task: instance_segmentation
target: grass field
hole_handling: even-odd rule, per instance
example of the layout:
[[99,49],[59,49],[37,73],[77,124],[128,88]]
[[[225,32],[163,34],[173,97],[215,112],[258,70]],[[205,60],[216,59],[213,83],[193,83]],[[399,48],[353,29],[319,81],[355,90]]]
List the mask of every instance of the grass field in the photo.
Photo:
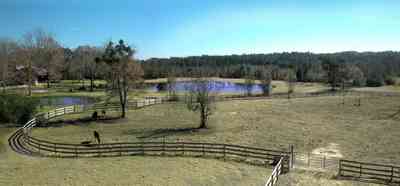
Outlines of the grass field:
[[[356,106],[358,95],[347,95],[343,106],[341,96],[286,99],[278,99],[218,102],[216,112],[210,117],[209,129],[193,130],[199,123],[198,113],[188,112],[184,104],[175,103],[151,106],[140,110],[129,111],[126,119],[92,122],[69,122],[65,124],[55,124],[48,128],[35,128],[31,133],[37,137],[59,142],[79,142],[93,139],[93,130],[99,131],[104,142],[138,141],[143,140],[175,140],[232,143],[267,148],[288,150],[289,144],[295,145],[295,151],[301,153],[321,151],[325,148],[327,154],[344,159],[392,164],[400,164],[399,158],[400,152],[397,143],[400,137],[400,97],[378,96],[361,92],[361,107]],[[0,128],[0,179],[0,184],[5,185],[12,183],[16,185],[53,185],[62,180],[62,185],[109,185],[114,183],[140,185],[262,185],[270,173],[269,169],[231,162],[222,162],[218,160],[171,157],[167,158],[147,157],[129,157],[97,159],[53,159],[28,157],[17,155],[8,148],[6,140],[13,128]],[[368,185],[363,183],[333,179],[335,173],[297,170],[282,176],[279,182],[282,186],[297,185]],[[90,117],[91,113],[67,115],[64,120],[73,120],[77,118]],[[308,85],[312,91],[319,88],[315,85]],[[12,175],[24,175],[22,180]],[[110,117],[119,113],[109,112]],[[364,89],[356,89],[363,91],[372,91]]]
[[148,157],[134,156],[128,157],[106,158],[68,159],[45,158],[31,157],[19,155],[9,149],[6,143],[8,136],[15,128],[0,128],[0,161],[0,185],[8,186],[19,185],[40,186],[51,185],[73,185],[77,186],[86,185],[90,186],[105,185],[167,185],[171,186],[202,185],[263,185],[267,177],[272,171],[264,167],[253,166],[229,161],[225,162],[219,160],[194,158],[174,157]]
[[[85,140],[92,140],[93,129],[99,131],[104,142],[112,142],[148,140],[174,140],[220,142],[247,145],[259,147],[281,149],[288,149],[289,144],[294,144],[297,152],[304,153],[321,149],[330,149],[334,147],[335,152],[334,156],[352,160],[367,161],[373,161],[381,163],[400,164],[398,158],[400,151],[396,143],[399,139],[400,128],[399,124],[400,97],[373,96],[368,94],[363,94],[361,107],[354,106],[358,97],[346,96],[344,106],[340,96],[310,98],[258,100],[218,102],[216,111],[210,120],[209,129],[195,131],[190,129],[197,127],[199,121],[196,113],[187,111],[184,104],[171,104],[157,105],[134,111],[130,111],[126,119],[93,123],[78,123],[48,128],[34,129],[32,135],[61,142],[69,141],[78,143]],[[305,180],[314,180],[315,185],[360,185],[356,182],[331,180],[331,175],[312,174],[301,172],[296,172],[285,176],[287,185],[308,185]],[[68,119],[89,116],[90,112],[82,115],[69,115]]]
[[[77,123],[60,127],[41,128],[33,130],[32,135],[58,141],[65,141],[78,142],[90,139],[93,130],[98,130],[105,142],[148,140],[160,140],[164,137],[168,140],[175,140],[221,142],[248,145],[269,148],[287,149],[290,144],[294,144],[296,151],[307,152],[335,144],[343,158],[369,161],[374,160],[390,163],[400,163],[397,158],[400,154],[400,150],[394,142],[399,139],[400,127],[398,123],[400,119],[400,114],[395,115],[400,109],[400,97],[363,97],[361,107],[353,106],[357,98],[348,96],[345,100],[345,105],[341,104],[342,100],[340,96],[330,97],[288,99],[283,99],[221,102],[217,104],[217,110],[210,119],[209,129],[197,131],[189,130],[198,126],[199,119],[197,113],[187,111],[184,104],[170,104],[158,105],[127,113],[129,118],[95,123]],[[72,115],[68,117],[83,117],[80,115]],[[90,112],[85,115],[90,116]]]

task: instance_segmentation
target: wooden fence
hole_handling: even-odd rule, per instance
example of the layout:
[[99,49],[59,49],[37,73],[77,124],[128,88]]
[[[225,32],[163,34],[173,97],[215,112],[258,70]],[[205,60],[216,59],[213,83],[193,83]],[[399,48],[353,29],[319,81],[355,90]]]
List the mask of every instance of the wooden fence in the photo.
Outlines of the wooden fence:
[[339,160],[339,171],[338,176],[344,178],[349,178],[366,181],[373,182],[388,184],[393,184],[400,185],[400,167],[388,165],[369,163],[345,160]]
[[282,164],[284,160],[283,156],[279,161],[277,165],[274,167],[273,171],[267,181],[265,185],[266,186],[274,186],[278,180],[279,175],[282,173],[283,168]]
[[324,155],[314,154],[310,152],[306,153],[299,153],[295,152],[294,155],[293,163],[296,168],[301,168],[316,169],[333,171],[337,171],[339,166],[339,158],[332,157]]
[[159,142],[153,141],[148,141],[125,143],[90,144],[88,145],[79,144],[57,143],[52,142],[35,138],[24,133],[24,143],[33,151],[35,151],[44,156],[65,158],[88,157],[103,157],[116,156],[139,155],[156,155],[179,156],[212,157],[225,159],[232,159],[241,161],[245,161],[248,163],[268,166],[278,157],[284,157],[282,163],[285,171],[289,171],[289,152],[250,147],[230,144],[207,143],[187,142],[171,142],[163,141]]
[[[207,143],[185,142],[180,141],[172,142],[163,141],[159,142],[149,141],[122,143],[90,144],[57,143],[33,137],[30,134],[31,129],[37,125],[40,120],[47,120],[67,114],[77,113],[87,111],[116,109],[120,105],[94,105],[90,106],[80,105],[74,105],[60,108],[48,112],[40,114],[26,123],[22,128],[23,133],[21,140],[25,148],[32,152],[42,156],[66,158],[89,157],[127,156],[128,155],[158,155],[191,156],[212,157],[225,159],[233,159],[248,163],[268,166],[279,158],[281,158],[282,171],[289,171],[291,163],[291,156],[293,153],[293,149],[289,151],[272,150],[238,145],[218,143]],[[128,106],[135,109],[144,107],[149,105],[160,104],[167,100],[162,98],[156,99],[152,98],[139,101],[130,102]]]

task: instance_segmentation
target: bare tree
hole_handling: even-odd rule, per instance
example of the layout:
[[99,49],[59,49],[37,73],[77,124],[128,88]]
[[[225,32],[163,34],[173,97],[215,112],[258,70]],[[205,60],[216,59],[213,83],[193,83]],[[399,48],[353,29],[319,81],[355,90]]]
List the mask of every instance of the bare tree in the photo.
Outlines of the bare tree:
[[97,64],[95,59],[101,57],[101,49],[99,48],[88,46],[80,46],[74,51],[74,55],[73,59],[75,64],[76,64],[75,71],[80,74],[80,78],[84,80],[87,76],[90,80],[90,91],[93,91],[94,87],[94,81],[96,77],[99,67],[102,64]]
[[61,69],[62,71],[62,64],[64,55],[63,53],[64,51],[60,44],[57,42],[53,36],[44,32],[38,32],[36,36],[40,41],[41,45],[38,51],[39,51],[37,65],[39,67],[46,69],[47,83],[47,88],[50,88],[50,82],[53,80],[58,80],[62,78]]
[[265,67],[265,68],[260,69],[260,77],[261,85],[264,97],[265,96],[270,96],[272,91],[272,85],[271,87],[272,81],[272,73],[271,69]]
[[33,66],[44,69],[46,70],[47,82],[47,86],[49,89],[51,80],[57,80],[61,78],[62,64],[64,57],[64,50],[52,35],[42,30],[38,29],[36,30],[25,34],[22,43],[22,49],[21,51],[23,55],[22,58],[25,64],[26,73],[28,86],[28,95],[31,95],[31,90],[33,78],[33,71],[32,73]]
[[186,103],[188,109],[192,111],[197,112],[197,110],[200,114],[200,124],[198,128],[207,128],[208,120],[210,115],[212,114],[216,107],[215,106],[215,101],[217,92],[216,92],[214,84],[211,80],[204,78],[197,78],[193,80],[192,81],[187,88]]
[[336,63],[336,60],[329,58],[321,58],[323,67],[326,72],[326,80],[329,85],[330,83],[331,89],[331,91],[336,91],[336,88],[339,82],[339,77],[338,79],[339,73],[339,65],[337,61]]
[[20,63],[21,61],[24,66],[25,71],[24,75],[26,80],[26,82],[28,85],[28,96],[32,96],[32,87],[33,79],[32,64],[34,60],[34,56],[37,51],[38,45],[39,45],[38,41],[34,39],[33,33],[32,33],[27,32],[24,36],[20,50],[18,52],[18,60]]
[[[360,86],[364,84],[365,80],[362,72],[357,66],[350,64],[344,63],[339,64],[338,77],[339,81],[340,79],[341,85],[342,101],[342,105],[346,104],[345,103],[345,99],[346,93],[349,87],[352,86]],[[359,96],[358,105],[362,104],[361,103],[361,99]]]
[[289,68],[287,71],[287,76],[286,80],[288,89],[287,92],[288,99],[292,98],[291,97],[291,94],[293,94],[295,89],[295,85],[296,81],[297,81],[295,72],[291,69]]
[[176,90],[176,80],[175,73],[171,72],[169,73],[168,74],[167,81],[167,85],[168,95],[171,100],[175,100],[177,99]]
[[109,42],[106,48],[102,57],[95,60],[98,62],[105,62],[108,66],[106,78],[108,86],[106,91],[112,95],[118,95],[121,108],[122,112],[121,116],[123,119],[126,115],[126,108],[128,100],[128,93],[130,88],[137,86],[141,81],[144,74],[140,64],[136,62],[133,58],[134,52],[136,51],[129,46],[125,44],[123,40],[120,40],[116,46],[113,42]]
[[3,88],[3,93],[5,92],[7,84],[8,84],[12,77],[12,74],[13,70],[9,68],[11,67],[12,68],[13,67],[12,63],[14,62],[14,67],[15,65],[15,59],[17,48],[18,46],[16,42],[10,39],[5,38],[1,38],[0,41],[0,71],[1,85]]

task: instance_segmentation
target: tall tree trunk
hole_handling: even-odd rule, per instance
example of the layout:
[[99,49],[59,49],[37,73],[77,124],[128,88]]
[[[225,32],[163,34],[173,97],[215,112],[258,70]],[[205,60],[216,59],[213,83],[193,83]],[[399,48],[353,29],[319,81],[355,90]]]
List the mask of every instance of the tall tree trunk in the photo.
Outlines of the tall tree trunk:
[[32,61],[29,61],[28,64],[28,96],[31,96],[32,94]]
[[2,89],[3,87],[2,92],[5,93],[6,91],[6,82],[8,70],[8,59],[6,59],[6,63],[5,61],[3,65],[2,80]]
[[82,83],[82,87],[84,90],[85,86],[85,80],[82,75],[81,78],[80,78]]
[[3,79],[2,86],[2,92],[5,93],[6,93],[6,84],[4,80]]
[[121,105],[122,112],[121,114],[121,118],[125,118],[126,116],[125,104],[123,102]]
[[50,88],[50,76],[51,75],[47,74],[47,88]]
[[91,76],[90,83],[90,91],[93,92],[94,86],[94,78],[95,77]]
[[126,116],[126,110],[124,109],[126,109],[125,105],[126,107],[126,100],[125,85],[124,87],[125,83],[123,81],[121,84],[121,80],[118,78],[117,82],[117,86],[120,100],[121,109],[122,113],[121,114],[121,118],[125,118]]
[[202,128],[206,128],[207,118],[205,108],[202,104],[201,107],[201,119],[199,128],[202,129]]

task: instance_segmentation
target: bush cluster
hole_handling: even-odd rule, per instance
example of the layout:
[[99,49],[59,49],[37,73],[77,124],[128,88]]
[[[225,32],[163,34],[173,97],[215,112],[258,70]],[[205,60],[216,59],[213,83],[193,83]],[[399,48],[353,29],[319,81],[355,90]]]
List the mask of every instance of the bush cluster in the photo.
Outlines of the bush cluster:
[[36,113],[37,107],[39,103],[39,100],[34,98],[21,96],[22,95],[6,94],[0,94],[0,123],[11,123],[19,125],[23,125],[25,123]]

